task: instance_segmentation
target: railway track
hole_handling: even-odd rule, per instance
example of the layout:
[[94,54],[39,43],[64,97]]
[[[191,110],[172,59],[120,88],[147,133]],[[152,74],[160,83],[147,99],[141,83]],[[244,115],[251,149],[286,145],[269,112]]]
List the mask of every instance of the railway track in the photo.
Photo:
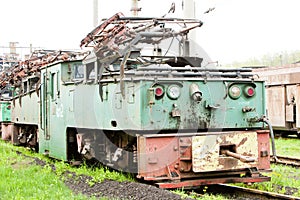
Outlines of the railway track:
[[276,162],[274,158],[271,159],[271,162],[275,164],[280,164],[284,165],[291,166],[298,168],[300,168],[300,158],[291,157],[281,156],[277,156],[277,160],[278,159]]
[[300,197],[297,197],[286,195],[270,192],[253,189],[246,188],[242,187],[229,185],[225,184],[218,184],[216,185],[212,185],[207,188],[206,192],[213,194],[219,194],[229,196],[233,199],[241,199],[245,200],[249,199],[258,199],[262,200],[269,199],[275,200],[279,199],[292,200],[300,200]]

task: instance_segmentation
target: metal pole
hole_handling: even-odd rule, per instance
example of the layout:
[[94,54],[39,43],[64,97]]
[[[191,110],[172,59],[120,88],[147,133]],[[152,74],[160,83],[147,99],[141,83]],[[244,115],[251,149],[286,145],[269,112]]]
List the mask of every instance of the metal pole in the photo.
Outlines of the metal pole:
[[93,3],[93,23],[94,27],[97,27],[98,23],[98,0],[94,0]]
[[195,1],[193,0],[183,0],[183,10],[184,18],[196,18],[195,15]]
[[[195,1],[193,0],[183,0],[182,4],[183,14],[184,18],[188,19],[192,19],[196,18],[195,11]],[[195,47],[193,44],[195,44],[196,40],[196,33],[195,31],[191,31],[189,34],[189,38],[185,38],[187,39],[183,42],[183,56],[190,56],[190,52],[193,52]],[[192,43],[191,42],[192,40]]]
[[138,1],[140,0],[132,0],[132,7],[131,8],[132,16],[136,17],[137,15],[138,17],[138,12],[142,9],[138,7]]

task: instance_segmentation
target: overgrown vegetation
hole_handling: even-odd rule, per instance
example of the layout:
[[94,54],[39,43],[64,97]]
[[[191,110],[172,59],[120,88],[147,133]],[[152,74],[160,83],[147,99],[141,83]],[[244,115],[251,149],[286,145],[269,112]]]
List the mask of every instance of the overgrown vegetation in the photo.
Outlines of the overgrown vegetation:
[[275,141],[275,145],[277,154],[280,155],[292,157],[295,157],[300,158],[300,139],[296,138],[276,138]]
[[289,195],[297,197],[300,197],[300,170],[293,167],[278,165],[272,164],[271,169],[272,167],[272,172],[265,175],[272,177],[270,182],[254,183],[250,185],[240,184],[234,184],[240,186],[245,187],[262,190],[263,191],[273,192],[281,194]]
[[[134,181],[133,177],[114,171],[110,171],[103,167],[99,167],[91,168],[86,165],[84,165],[78,168],[69,166],[68,164],[64,162],[54,161],[42,155],[27,150],[21,147],[17,147],[0,140],[0,177],[4,177],[0,181],[0,199],[78,199],[94,199],[80,194],[76,195],[65,185],[63,181],[68,178],[79,178],[80,175],[86,175],[91,177],[87,183],[91,188],[96,183],[107,179],[121,181]],[[224,200],[225,198],[220,195],[215,195],[205,194],[200,196],[195,193],[188,193],[184,190],[177,190],[173,192],[180,195],[184,198],[188,198],[210,200]],[[37,158],[43,162],[44,162],[44,167],[36,165],[33,158]],[[103,196],[103,200],[108,199]]]
[[[92,199],[80,194],[76,195],[64,184],[63,180],[68,177],[63,175],[67,172],[70,172],[79,176],[84,174],[93,178],[87,183],[91,186],[96,182],[100,182],[106,179],[121,181],[132,181],[133,179],[126,175],[112,171],[110,171],[105,168],[94,168],[92,169],[84,165],[83,167],[77,168],[69,166],[66,162],[56,162],[41,155],[27,150],[21,147],[16,147],[6,142],[0,141],[0,195],[1,199]],[[33,157],[41,159],[45,164],[43,167],[35,164]]]
[[[134,181],[134,179],[128,175],[106,169],[102,167],[91,168],[85,165],[78,168],[69,166],[66,162],[56,162],[41,155],[27,150],[21,147],[16,147],[0,140],[0,193],[1,199],[85,199],[89,198],[81,194],[75,195],[63,182],[65,178],[74,178],[74,174],[79,177],[81,175],[86,175],[92,177],[88,182],[89,186],[92,186],[96,183],[101,182],[106,179],[121,181]],[[266,174],[272,178],[271,182],[255,183],[251,185],[237,184],[238,185],[266,191],[276,192],[300,197],[300,171],[292,167],[272,165],[273,172]],[[275,139],[278,155],[286,155],[296,157],[300,157],[300,139],[279,138]],[[204,193],[205,194],[200,196],[194,192],[188,193],[184,190],[179,189],[173,192],[186,198],[223,200],[227,198],[217,194],[217,196]],[[44,167],[36,165],[32,157],[36,157],[45,162]]]
[[88,199],[81,195],[74,195],[71,190],[68,189],[60,178],[53,173],[50,167],[42,167],[32,164],[33,160],[29,158],[24,158],[24,156],[17,154],[16,151],[12,151],[11,146],[1,141],[0,146],[0,195],[1,199]]
[[[271,164],[272,172],[265,175],[272,177],[270,182],[256,183],[250,185],[240,184],[235,184],[243,187],[247,187],[260,190],[279,193],[284,194],[300,197],[300,170],[293,167]],[[294,157],[300,158],[300,139],[296,138],[276,138],[275,141],[276,151],[278,155]]]

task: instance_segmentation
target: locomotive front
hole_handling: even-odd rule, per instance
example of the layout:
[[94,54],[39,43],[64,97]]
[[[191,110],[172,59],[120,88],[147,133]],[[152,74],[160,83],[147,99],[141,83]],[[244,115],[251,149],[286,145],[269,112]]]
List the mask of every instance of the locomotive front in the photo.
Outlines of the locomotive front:
[[[264,82],[257,79],[249,69],[218,69],[209,65],[205,57],[200,57],[199,48],[188,37],[188,33],[193,29],[202,25],[202,21],[187,19],[161,18],[127,18],[117,14],[104,22],[90,33],[82,41],[81,46],[92,46],[95,55],[85,60],[86,67],[93,65],[98,78],[99,90],[99,110],[98,121],[107,139],[95,139],[93,143],[86,142],[94,139],[83,134],[77,138],[77,142],[81,147],[88,146],[94,149],[88,153],[98,159],[97,152],[101,151],[105,158],[98,158],[115,168],[131,170],[137,173],[137,177],[145,180],[157,182],[161,188],[172,188],[231,182],[253,182],[268,181],[269,177],[262,176],[261,171],[270,171],[270,160],[269,131],[264,129],[263,121],[265,114],[265,97]],[[113,144],[115,148],[106,148],[109,143]]]

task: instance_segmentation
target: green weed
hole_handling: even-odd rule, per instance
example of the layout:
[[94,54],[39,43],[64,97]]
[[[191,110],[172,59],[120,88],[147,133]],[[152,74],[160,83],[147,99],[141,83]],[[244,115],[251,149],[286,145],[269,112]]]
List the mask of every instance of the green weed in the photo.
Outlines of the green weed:
[[276,138],[275,141],[275,146],[277,154],[280,155],[293,157],[297,157],[300,158],[300,139],[296,138]]
[[300,171],[297,169],[293,167],[278,165],[272,164],[271,167],[273,171],[271,173],[265,174],[271,177],[271,182],[254,183],[250,185],[242,184],[244,183],[234,184],[235,185],[256,189],[264,191],[273,192],[281,194],[286,194],[291,195],[296,197],[300,197]]
[[[82,195],[74,195],[71,190],[66,187],[59,177],[54,174],[49,166],[43,167],[38,166],[33,164],[33,159],[22,156],[12,150],[10,145],[1,141],[0,144],[0,195],[1,199],[88,199]],[[17,146],[13,148],[18,149]]]

